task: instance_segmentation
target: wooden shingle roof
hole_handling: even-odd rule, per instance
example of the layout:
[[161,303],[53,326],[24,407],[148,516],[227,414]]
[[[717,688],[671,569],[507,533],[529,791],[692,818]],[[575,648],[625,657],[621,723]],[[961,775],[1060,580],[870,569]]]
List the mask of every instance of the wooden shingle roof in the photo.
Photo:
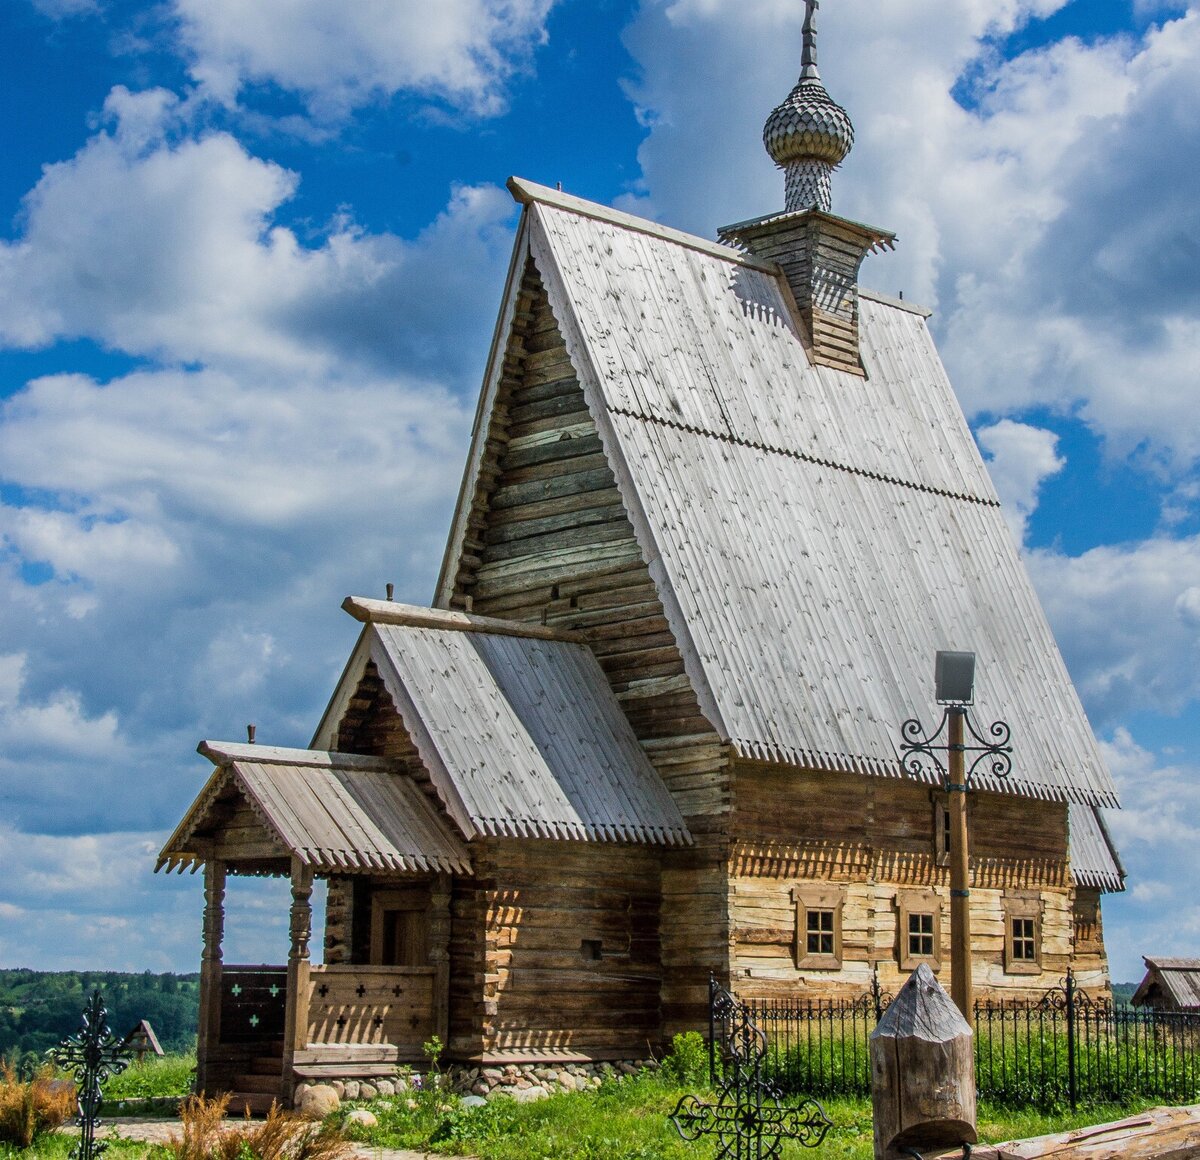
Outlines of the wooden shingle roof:
[[373,662],[445,808],[464,836],[502,836],[685,845],[692,839],[675,802],[642,749],[589,648],[535,626],[419,609],[385,602],[350,599],[345,607],[368,623],[314,743],[332,743],[342,711],[368,662]]
[[[783,276],[769,263],[519,181],[513,191],[527,206],[516,257],[533,257],[700,705],[716,730],[743,756],[812,768],[900,777],[897,747],[901,722],[914,714],[932,718],[932,658],[939,649],[971,649],[979,655],[977,722],[1005,718],[1013,727],[1014,769],[1006,782],[977,771],[980,788],[1089,805],[1117,805],[1117,795],[920,310],[863,292],[860,331],[865,378],[810,363]],[[436,602],[447,606],[469,514],[460,510]],[[475,444],[487,438],[486,393]]]
[[209,826],[213,809],[225,790],[232,787],[248,802],[265,831],[287,852],[318,872],[471,872],[470,858],[462,839],[453,833],[418,787],[384,761],[350,754],[204,741],[199,748],[218,767],[160,854],[157,868],[194,868],[207,859],[205,842],[197,837]]

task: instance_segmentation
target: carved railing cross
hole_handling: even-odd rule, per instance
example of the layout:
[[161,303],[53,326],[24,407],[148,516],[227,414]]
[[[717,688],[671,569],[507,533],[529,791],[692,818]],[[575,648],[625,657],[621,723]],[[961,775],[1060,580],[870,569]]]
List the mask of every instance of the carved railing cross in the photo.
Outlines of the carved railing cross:
[[710,1025],[721,1030],[725,1063],[718,1086],[719,1098],[715,1104],[690,1095],[681,1098],[670,1118],[683,1139],[693,1141],[705,1135],[714,1136],[718,1143],[717,1160],[775,1160],[780,1156],[784,1139],[795,1140],[805,1147],[818,1147],[833,1124],[815,1100],[807,1099],[794,1107],[783,1106],[779,1090],[763,1078],[763,1067],[767,1052],[767,1038],[748,1016],[745,1006],[712,979],[710,983]]
[[101,1122],[98,1112],[102,1099],[102,1085],[105,1080],[124,1071],[132,1061],[132,1052],[110,1032],[107,1023],[107,1013],[101,994],[97,989],[84,1009],[80,1030],[50,1052],[55,1064],[76,1076],[78,1121],[81,1130],[80,1143],[70,1154],[72,1160],[96,1160],[107,1148],[107,1142],[96,1140],[95,1133]]

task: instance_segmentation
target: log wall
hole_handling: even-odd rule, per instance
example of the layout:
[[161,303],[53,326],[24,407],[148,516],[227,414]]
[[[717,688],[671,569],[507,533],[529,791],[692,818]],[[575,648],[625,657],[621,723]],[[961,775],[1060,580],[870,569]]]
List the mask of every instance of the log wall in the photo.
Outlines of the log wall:
[[451,604],[461,610],[583,632],[650,759],[673,794],[696,840],[695,849],[667,854],[663,868],[663,957],[668,969],[663,998],[668,1032],[704,1024],[709,969],[726,978],[728,967],[728,923],[724,877],[728,853],[729,757],[700,709],[606,457],[544,288],[531,262],[524,275],[487,438],[486,450]]
[[479,853],[476,897],[470,901],[472,918],[483,917],[481,1053],[487,1058],[534,1058],[549,1051],[613,1058],[640,1058],[659,1044],[661,1023],[660,854],[655,849],[606,843],[520,842],[490,840]]
[[[734,775],[734,832],[729,881],[733,975],[736,990],[749,997],[853,997],[863,993],[877,967],[883,988],[895,992],[909,972],[900,968],[900,904],[909,892],[934,891],[940,910],[939,978],[949,979],[949,868],[935,848],[935,805],[944,795],[913,783],[738,763]],[[972,841],[972,932],[975,984],[979,994],[1036,995],[1059,981],[1070,964],[1078,969],[1090,963],[1095,949],[1076,948],[1076,894],[1068,869],[1066,806],[977,791],[968,798]],[[796,968],[797,889],[814,882],[839,888],[841,900],[841,965],[838,970]],[[1006,907],[1036,905],[1040,916],[1040,973],[1018,975],[1005,969]]]

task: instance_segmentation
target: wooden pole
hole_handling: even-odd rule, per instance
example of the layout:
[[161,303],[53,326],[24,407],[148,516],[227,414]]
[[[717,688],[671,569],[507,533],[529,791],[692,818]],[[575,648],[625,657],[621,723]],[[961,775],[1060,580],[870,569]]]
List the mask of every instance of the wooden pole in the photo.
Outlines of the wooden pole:
[[307,1048],[310,998],[310,943],[312,928],[311,896],[313,887],[313,871],[294,855],[291,862],[291,883],[292,901],[290,915],[291,944],[288,963],[283,1066],[285,1085],[284,1100],[290,1105],[293,1076],[292,1067],[295,1053]]
[[222,988],[224,912],[226,869],[224,862],[209,857],[204,867],[204,904],[200,990],[200,1005],[198,1025],[196,1091],[203,1094],[209,1084],[211,1059],[217,1052],[220,1043]]
[[965,783],[963,727],[965,708],[953,705],[949,710],[949,790],[951,821],[950,850],[951,920],[951,996],[967,1024],[972,1024],[972,991],[968,832],[967,817],[967,787]]

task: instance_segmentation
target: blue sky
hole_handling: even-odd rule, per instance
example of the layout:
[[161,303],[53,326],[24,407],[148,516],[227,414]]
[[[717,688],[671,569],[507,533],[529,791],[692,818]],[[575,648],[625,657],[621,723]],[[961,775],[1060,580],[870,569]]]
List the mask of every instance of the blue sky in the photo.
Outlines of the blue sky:
[[[517,216],[502,183],[511,172],[703,234],[782,205],[782,182],[761,148],[761,123],[796,78],[802,5],[794,0],[459,0],[346,5],[330,0],[8,0],[0,9],[0,116],[7,128],[0,170],[0,965],[194,969],[199,947],[199,883],[151,876],[152,857],[207,773],[193,749],[201,737],[237,739],[252,720],[267,744],[305,745],[356,634],[338,604],[350,592],[430,600]],[[867,261],[863,283],[933,307],[932,327],[1128,808],[1110,819],[1130,872],[1130,891],[1105,903],[1107,936],[1116,979],[1140,977],[1140,954],[1200,953],[1200,729],[1200,423],[1200,7],[1145,0],[826,0],[820,13],[822,74],[857,124],[858,144],[834,182],[834,211],[897,231],[899,251]],[[283,910],[248,890],[234,957],[281,954]]]

